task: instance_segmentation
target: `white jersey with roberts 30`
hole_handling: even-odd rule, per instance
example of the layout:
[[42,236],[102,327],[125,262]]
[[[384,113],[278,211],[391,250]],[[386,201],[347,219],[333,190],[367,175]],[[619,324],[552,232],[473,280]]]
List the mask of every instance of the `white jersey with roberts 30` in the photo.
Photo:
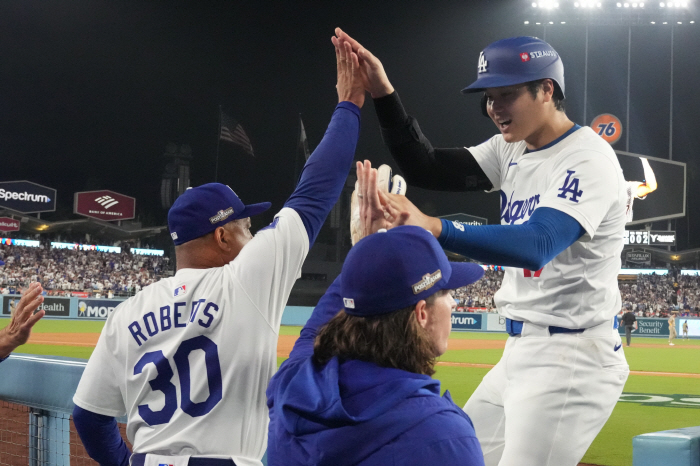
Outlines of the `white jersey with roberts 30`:
[[259,465],[267,444],[268,413],[264,389],[277,366],[276,354],[278,334],[282,313],[309,247],[309,237],[296,210],[284,208],[277,215],[272,225],[258,232],[233,261],[222,267],[203,269],[181,269],[172,277],[153,284],[116,308],[108,320],[75,394],[74,401],[79,406],[99,414],[116,417],[128,414],[127,436],[132,440],[134,452],[189,456],[232,458],[237,466]]
[[585,235],[539,270],[535,271],[511,267],[506,268],[502,286],[495,296],[495,302],[499,312],[506,317],[543,326],[554,326],[575,329],[589,328],[612,320],[619,310],[621,302],[617,279],[621,264],[622,237],[624,232],[626,201],[625,182],[618,160],[611,146],[587,127],[582,127],[555,144],[533,152],[526,152],[525,142],[506,143],[500,134],[480,145],[469,149],[493,185],[493,190],[501,190],[501,224],[514,225],[526,223],[536,208],[547,207],[566,213],[577,221],[585,230]]

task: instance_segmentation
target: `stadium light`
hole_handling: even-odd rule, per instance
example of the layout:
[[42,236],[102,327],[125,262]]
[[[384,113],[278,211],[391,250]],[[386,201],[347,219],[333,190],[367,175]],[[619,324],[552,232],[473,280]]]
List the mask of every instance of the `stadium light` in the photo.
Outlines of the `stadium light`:
[[580,6],[578,2],[575,2],[574,5],[575,8],[578,8]]
[[695,24],[695,21],[693,20],[689,22],[691,23],[689,24]]
[[562,21],[561,24],[566,24],[566,22],[564,21]]
[[597,5],[598,8],[602,8],[602,3],[600,2],[598,2]]
[[532,5],[533,8],[537,8],[537,3],[533,2]]
[[624,8],[629,8],[630,4],[629,6],[629,3],[624,3]]
[[652,24],[656,24],[656,22],[654,21],[649,22]]
[[677,24],[682,25],[682,22],[680,21],[678,21]]
[[669,23],[665,21],[661,24],[667,25]]
[[665,6],[665,3],[662,2],[658,5],[662,8],[666,7]]
[[524,21],[524,24],[527,25],[529,24],[529,21]]
[[549,24],[552,25],[555,23],[552,21],[550,21]]

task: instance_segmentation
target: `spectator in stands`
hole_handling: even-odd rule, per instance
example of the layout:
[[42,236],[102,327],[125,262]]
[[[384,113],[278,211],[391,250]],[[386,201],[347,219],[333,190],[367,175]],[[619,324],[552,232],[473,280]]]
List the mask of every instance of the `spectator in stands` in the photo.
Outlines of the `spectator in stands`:
[[629,347],[631,343],[631,338],[632,328],[637,329],[637,320],[634,314],[630,309],[622,317],[622,323],[625,328],[626,342],[626,346]]
[[0,271],[0,286],[8,288],[11,294],[13,286],[25,286],[32,281],[39,281],[53,295],[70,295],[71,291],[89,292],[93,294],[108,295],[110,290],[115,295],[133,295],[144,287],[159,280],[165,270],[169,270],[169,257],[131,255],[125,248],[122,253],[113,253],[64,249],[52,249],[49,242],[45,240],[39,248],[14,246],[4,243],[0,244],[0,255],[6,263]]
[[43,289],[41,285],[35,282],[31,284],[23,293],[8,326],[0,330],[0,362],[7,358],[17,347],[26,343],[29,338],[32,329],[36,322],[44,316],[45,311],[41,310],[35,313],[34,312],[44,300],[42,293]]

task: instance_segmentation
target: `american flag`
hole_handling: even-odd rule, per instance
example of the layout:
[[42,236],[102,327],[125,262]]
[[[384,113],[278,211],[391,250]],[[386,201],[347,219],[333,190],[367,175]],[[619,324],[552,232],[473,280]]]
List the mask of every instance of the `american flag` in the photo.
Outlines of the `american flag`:
[[220,139],[234,144],[240,147],[248,154],[254,157],[254,152],[250,140],[242,127],[237,121],[221,111]]

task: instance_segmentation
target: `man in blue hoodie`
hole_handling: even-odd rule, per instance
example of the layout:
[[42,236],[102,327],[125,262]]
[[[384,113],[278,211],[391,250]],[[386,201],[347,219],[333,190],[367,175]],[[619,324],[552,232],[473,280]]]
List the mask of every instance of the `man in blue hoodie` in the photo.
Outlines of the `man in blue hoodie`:
[[[452,400],[448,392],[440,397],[440,382],[431,378],[436,357],[445,352],[451,327],[451,312],[456,304],[448,291],[476,281],[484,274],[481,267],[472,263],[450,263],[434,237],[421,227],[404,226],[370,235],[358,242],[348,255],[340,274],[317,305],[288,359],[271,379],[267,392],[270,420],[268,446],[268,465],[416,465],[437,464],[444,465],[483,466],[483,455],[470,419]],[[363,203],[374,188],[358,196]],[[364,179],[364,169],[358,163],[358,178]]]

